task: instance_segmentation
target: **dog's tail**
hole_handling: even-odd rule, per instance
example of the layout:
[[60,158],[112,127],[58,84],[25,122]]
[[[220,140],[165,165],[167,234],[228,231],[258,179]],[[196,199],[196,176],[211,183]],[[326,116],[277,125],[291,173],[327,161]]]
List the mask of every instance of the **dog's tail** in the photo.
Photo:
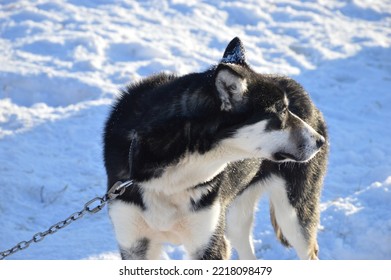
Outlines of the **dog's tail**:
[[275,214],[274,208],[272,203],[271,202],[269,203],[270,207],[270,218],[277,238],[283,245],[287,247],[292,247],[284,236],[278,224],[276,219]]

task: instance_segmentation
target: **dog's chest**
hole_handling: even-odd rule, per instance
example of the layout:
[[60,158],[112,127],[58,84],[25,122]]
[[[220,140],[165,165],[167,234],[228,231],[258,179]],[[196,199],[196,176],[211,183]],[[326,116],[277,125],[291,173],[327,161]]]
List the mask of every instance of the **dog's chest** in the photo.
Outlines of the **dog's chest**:
[[143,213],[144,219],[150,228],[161,232],[178,231],[185,227],[186,220],[190,214],[194,213],[193,204],[201,199],[203,195],[209,192],[209,187],[205,187],[186,190],[178,193],[169,195],[159,192],[149,190],[143,191],[143,198],[146,208]]
[[223,171],[227,164],[227,160],[221,157],[219,148],[201,155],[197,153],[187,154],[176,164],[166,167],[163,173],[158,177],[141,183],[143,201],[146,207],[143,213],[144,218],[149,227],[159,232],[177,231],[182,228],[186,228],[186,223],[188,216],[194,213],[193,204],[197,203],[201,199],[203,195],[209,193],[211,187],[202,184],[210,181],[216,176]]

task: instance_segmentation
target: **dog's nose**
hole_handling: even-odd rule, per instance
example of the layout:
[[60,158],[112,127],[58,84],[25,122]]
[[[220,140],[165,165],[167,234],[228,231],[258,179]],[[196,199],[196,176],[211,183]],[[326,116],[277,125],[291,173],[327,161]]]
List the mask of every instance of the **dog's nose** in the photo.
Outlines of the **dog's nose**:
[[326,141],[324,137],[323,136],[319,136],[321,137],[316,140],[316,145],[318,149],[322,147],[325,143]]

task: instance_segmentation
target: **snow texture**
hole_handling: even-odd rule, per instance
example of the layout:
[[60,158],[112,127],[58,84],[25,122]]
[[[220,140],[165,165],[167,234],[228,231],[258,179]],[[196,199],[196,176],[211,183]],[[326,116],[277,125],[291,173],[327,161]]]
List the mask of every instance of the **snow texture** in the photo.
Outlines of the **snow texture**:
[[[239,36],[247,50],[247,61],[259,72],[289,75],[301,83],[324,114],[329,128],[331,148],[330,160],[321,199],[321,223],[319,231],[320,259],[391,259],[391,47],[391,1],[337,0],[292,1],[278,0],[207,1],[169,0],[156,1],[106,0],[1,0],[0,6],[0,251],[5,250],[79,211],[88,200],[105,192],[106,182],[102,156],[102,129],[111,104],[120,88],[131,82],[160,71],[184,73],[204,70],[220,60],[225,47],[232,38]],[[28,249],[13,255],[9,259],[119,259],[119,254],[106,208],[98,214],[87,216]],[[259,204],[254,231],[255,252],[259,259],[298,259],[294,251],[283,247],[276,241],[269,219],[267,198],[263,198]],[[179,259],[186,258],[183,248],[166,244],[164,258]]]

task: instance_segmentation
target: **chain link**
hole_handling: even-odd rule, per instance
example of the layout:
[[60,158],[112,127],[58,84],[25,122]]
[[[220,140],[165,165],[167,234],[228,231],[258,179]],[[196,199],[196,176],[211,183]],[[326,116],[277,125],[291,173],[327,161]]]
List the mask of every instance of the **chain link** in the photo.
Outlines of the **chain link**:
[[0,261],[11,255],[21,250],[23,250],[29,247],[31,243],[37,243],[41,241],[48,235],[53,234],[67,226],[73,222],[83,217],[87,213],[94,214],[102,210],[107,203],[113,200],[124,193],[126,189],[133,184],[133,180],[129,180],[123,183],[119,181],[114,184],[106,194],[102,197],[96,197],[86,203],[81,211],[74,213],[64,220],[57,223],[53,225],[47,230],[43,232],[39,232],[34,235],[30,240],[26,241],[22,241],[10,249],[2,252],[0,252]]

